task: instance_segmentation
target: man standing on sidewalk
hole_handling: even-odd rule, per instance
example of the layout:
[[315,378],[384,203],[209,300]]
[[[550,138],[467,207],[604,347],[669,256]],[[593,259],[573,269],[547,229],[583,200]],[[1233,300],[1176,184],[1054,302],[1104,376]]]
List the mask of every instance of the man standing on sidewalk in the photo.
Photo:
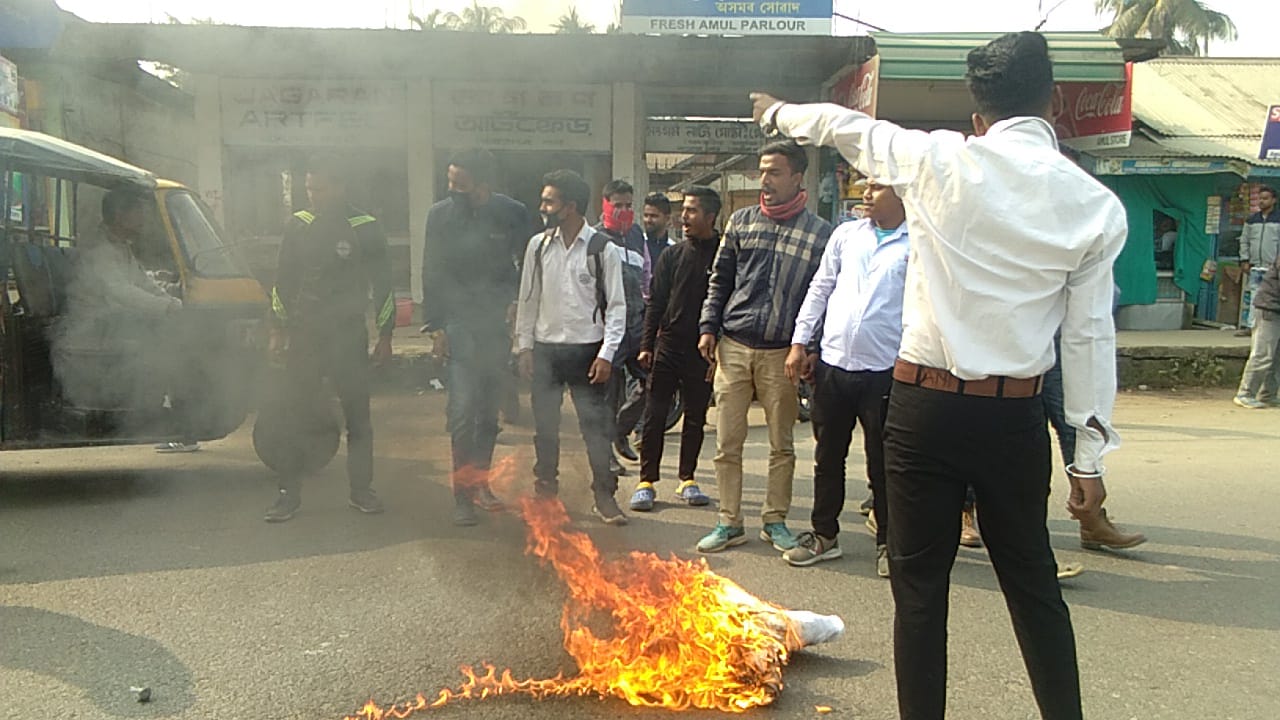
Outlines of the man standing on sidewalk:
[[743,472],[742,453],[748,430],[748,412],[754,397],[764,406],[770,445],[768,488],[763,506],[761,538],[783,553],[795,546],[795,537],[784,523],[791,504],[795,462],[793,432],[799,409],[796,387],[786,376],[785,364],[800,305],[815,273],[832,230],[830,224],[805,208],[809,198],[802,185],[809,162],[804,149],[790,141],[770,143],[759,152],[761,192],[759,205],[736,211],[728,222],[714,265],[700,321],[699,351],[708,363],[715,366],[714,387],[718,417],[715,465],[720,498],[719,523],[696,545],[699,552],[716,552],[747,542],[741,508]]
[[455,154],[448,166],[449,197],[433,206],[428,214],[422,272],[426,329],[437,332],[436,348],[448,361],[448,427],[451,435],[452,471],[456,526],[476,525],[475,505],[489,511],[502,510],[502,504],[490,491],[488,476],[498,429],[499,394],[509,373],[510,341],[506,325],[507,310],[515,300],[519,281],[515,262],[522,250],[532,225],[524,205],[491,189],[498,170],[493,153],[477,148]]
[[[864,193],[865,219],[841,225],[833,232],[796,322],[786,369],[789,377],[810,379],[814,384],[811,419],[817,443],[815,448],[813,531],[799,534],[796,546],[782,556],[792,566],[805,566],[840,557],[838,518],[845,502],[846,459],[854,428],[861,421],[867,474],[872,490],[876,526],[877,572],[883,577],[889,576],[885,534],[889,523],[886,500],[882,433],[892,379],[892,369],[901,342],[903,296],[909,249],[904,206],[892,188],[870,180]],[[820,358],[806,349],[822,324]]]
[[680,500],[692,506],[704,506],[710,502],[696,482],[695,473],[704,438],[704,427],[711,390],[708,365],[698,352],[698,326],[700,310],[707,293],[708,279],[719,243],[715,222],[721,207],[721,199],[713,189],[695,186],[686,191],[681,212],[684,241],[661,253],[654,271],[651,296],[647,311],[639,361],[650,372],[643,422],[643,440],[640,448],[641,480],[630,501],[631,510],[645,512],[653,509],[664,448],[665,421],[677,389],[681,392],[684,405],[678,472],[680,483],[676,492]]
[[1280,256],[1268,266],[1253,298],[1255,324],[1251,350],[1234,403],[1238,406],[1248,409],[1260,409],[1280,404],[1280,399],[1274,394],[1280,382]]
[[[1280,253],[1280,210],[1276,204],[1276,190],[1269,186],[1262,186],[1258,192],[1259,211],[1247,219],[1242,231],[1239,254],[1246,287],[1250,292],[1250,296],[1257,292],[1263,275]],[[1247,326],[1238,331],[1236,336],[1247,336],[1256,323],[1251,311]],[[1241,311],[1249,310],[1248,305]],[[1273,392],[1278,388],[1270,388]]]
[[754,112],[763,127],[815,145],[834,146],[858,171],[893,187],[905,204],[912,243],[904,304],[903,341],[895,367],[885,434],[891,585],[895,602],[894,653],[900,714],[903,720],[942,720],[946,713],[948,584],[957,551],[965,486],[972,483],[980,506],[979,521],[1009,611],[1041,715],[1047,720],[1079,720],[1082,716],[1076,649],[1070,614],[1062,598],[1046,522],[1052,463],[1042,392],[1043,376],[1054,364],[1053,335],[1060,327],[1066,415],[1077,434],[1068,507],[1074,514],[1098,510],[1105,498],[1103,455],[1119,445],[1110,421],[1116,393],[1115,334],[1112,319],[1113,264],[1128,236],[1125,212],[1117,197],[1061,153],[1049,120],[1054,89],[1053,68],[1045,38],[1036,32],[1007,34],[969,53],[967,82],[977,108],[972,138],[952,131],[914,132],[837,105],[790,105],[757,93]]
[[531,381],[531,397],[535,426],[535,490],[540,497],[555,497],[558,492],[561,408],[565,387],[569,389],[578,417],[592,473],[593,511],[608,525],[623,525],[627,520],[616,503],[617,477],[610,469],[613,420],[606,393],[613,369],[613,360],[625,333],[626,309],[621,271],[621,253],[606,236],[593,230],[582,215],[590,200],[590,188],[578,173],[560,169],[545,176],[540,209],[547,230],[530,239],[525,255],[517,308],[516,341],[520,374]]

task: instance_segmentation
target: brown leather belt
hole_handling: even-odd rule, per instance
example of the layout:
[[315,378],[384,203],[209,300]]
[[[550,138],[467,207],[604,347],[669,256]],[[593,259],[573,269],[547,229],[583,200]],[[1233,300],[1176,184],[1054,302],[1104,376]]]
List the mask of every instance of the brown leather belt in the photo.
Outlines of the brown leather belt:
[[902,359],[896,359],[893,371],[893,378],[899,382],[938,391],[963,395],[993,398],[1022,399],[1036,397],[1041,393],[1043,385],[1043,376],[1032,378],[1013,378],[1001,376],[991,376],[977,380],[962,380],[946,370],[918,365]]

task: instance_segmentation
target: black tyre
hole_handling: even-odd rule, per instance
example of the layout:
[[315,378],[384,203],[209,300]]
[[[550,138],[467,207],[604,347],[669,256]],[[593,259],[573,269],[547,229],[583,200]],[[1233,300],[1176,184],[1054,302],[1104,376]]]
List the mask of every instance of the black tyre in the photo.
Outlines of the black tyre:
[[672,430],[680,421],[683,415],[683,403],[682,396],[678,389],[673,396],[672,404],[665,421],[664,432]]
[[298,476],[318,472],[328,465],[336,455],[341,440],[342,422],[339,408],[332,398],[323,394],[313,399],[313,407],[297,409],[288,407],[281,389],[284,383],[272,383],[276,386],[264,398],[253,427],[253,443],[256,454],[267,467],[282,475]]
[[809,422],[811,418],[811,404],[812,386],[807,382],[801,381],[797,388],[799,407],[799,414],[798,418],[800,422]]

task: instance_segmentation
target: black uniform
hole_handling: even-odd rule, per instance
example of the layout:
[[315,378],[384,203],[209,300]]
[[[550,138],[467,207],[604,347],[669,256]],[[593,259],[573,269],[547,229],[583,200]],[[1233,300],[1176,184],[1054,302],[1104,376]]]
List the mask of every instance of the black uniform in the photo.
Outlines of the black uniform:
[[[533,229],[526,206],[504,195],[493,193],[485,204],[476,206],[449,198],[433,206],[428,214],[422,275],[424,307],[428,330],[444,330],[449,340],[450,354],[448,365],[449,397],[447,413],[455,472],[468,467],[483,471],[489,470],[498,429],[497,416],[501,392],[514,380],[507,368],[512,346],[506,324],[507,309],[516,299],[520,280],[517,265]],[[467,495],[473,488],[458,485],[465,477],[454,472],[454,490],[457,495]]]
[[653,353],[642,425],[643,441],[641,448],[641,481],[657,482],[663,451],[664,426],[676,389],[680,389],[684,404],[679,471],[680,480],[693,479],[704,438],[704,425],[712,388],[706,377],[709,367],[698,351],[699,319],[719,241],[718,234],[710,239],[698,240],[688,238],[662,252],[654,268],[649,305],[646,315],[641,350]]
[[[272,305],[277,322],[288,332],[289,344],[285,359],[290,407],[309,413],[325,376],[333,382],[341,403],[348,433],[348,475],[352,491],[368,489],[372,483],[373,451],[368,365],[368,337],[365,320],[371,288],[377,313],[377,326],[382,336],[390,336],[395,326],[395,307],[386,237],[375,219],[349,206],[341,213],[320,216],[306,210],[294,214],[281,244]],[[301,477],[281,477],[281,489],[298,492]]]

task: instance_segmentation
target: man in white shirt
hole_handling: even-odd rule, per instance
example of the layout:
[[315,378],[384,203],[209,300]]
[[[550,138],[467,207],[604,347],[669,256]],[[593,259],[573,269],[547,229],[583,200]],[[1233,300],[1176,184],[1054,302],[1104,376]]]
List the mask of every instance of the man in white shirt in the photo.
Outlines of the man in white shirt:
[[[866,218],[843,224],[833,232],[798,315],[785,371],[793,381],[802,378],[813,381],[812,418],[815,441],[813,531],[799,534],[796,546],[782,555],[789,564],[801,567],[840,557],[838,517],[845,502],[846,459],[854,428],[861,422],[867,475],[872,491],[876,522],[877,570],[882,577],[889,577],[886,541],[887,517],[882,433],[892,379],[892,370],[901,340],[904,285],[908,261],[908,242],[905,209],[892,188],[872,180],[865,189]],[[819,333],[821,327],[820,356],[806,350]]]
[[540,208],[547,230],[531,238],[526,251],[517,308],[516,337],[519,371],[531,384],[531,401],[535,422],[535,489],[540,497],[553,497],[558,493],[559,433],[564,389],[568,386],[578,417],[592,473],[593,511],[608,525],[623,525],[627,520],[616,503],[617,477],[610,469],[614,423],[606,392],[612,369],[612,362],[625,333],[626,313],[619,248],[587,224],[582,213],[589,203],[590,189],[578,173],[562,169],[544,177]]
[[891,580],[895,603],[895,659],[900,715],[905,720],[940,720],[945,716],[948,580],[956,552],[966,482],[976,490],[982,531],[1010,612],[1041,715],[1048,720],[1077,720],[1082,717],[1075,643],[1068,609],[1062,599],[1046,525],[1047,499],[1052,467],[1041,385],[1054,360],[1053,335],[1060,326],[1066,417],[1078,434],[1067,507],[1074,513],[1097,511],[1104,498],[1102,455],[1119,444],[1110,420],[1115,398],[1115,342],[1112,318],[1112,266],[1128,234],[1124,209],[1113,194],[1060,153],[1048,118],[1054,86],[1046,40],[1035,32],[1009,34],[969,53],[967,81],[977,107],[972,138],[951,131],[913,132],[836,105],[786,105],[766,95],[754,95],[756,117],[768,131],[777,130],[804,143],[836,147],[857,170],[893,187],[905,203],[911,236],[902,344],[896,364],[885,434]]

